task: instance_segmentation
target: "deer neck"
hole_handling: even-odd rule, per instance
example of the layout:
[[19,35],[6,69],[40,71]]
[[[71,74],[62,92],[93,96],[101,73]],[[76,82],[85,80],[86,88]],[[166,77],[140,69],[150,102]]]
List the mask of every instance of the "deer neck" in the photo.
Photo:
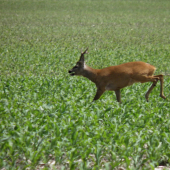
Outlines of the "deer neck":
[[96,84],[97,82],[97,69],[94,69],[90,67],[85,64],[84,65],[84,70],[82,76],[86,77],[87,78]]

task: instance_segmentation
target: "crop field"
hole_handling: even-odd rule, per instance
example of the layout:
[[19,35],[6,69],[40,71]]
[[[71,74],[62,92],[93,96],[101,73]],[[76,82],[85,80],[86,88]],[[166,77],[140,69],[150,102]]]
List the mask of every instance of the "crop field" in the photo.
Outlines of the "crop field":
[[[61,170],[138,170],[153,170],[160,165],[170,167],[170,0],[164,0],[58,0],[0,0],[0,170],[7,170],[36,170],[40,169]],[[83,77],[71,76],[67,72],[76,64],[82,51],[88,47],[89,51],[85,56],[86,64],[94,68],[100,68],[132,61],[143,61],[154,65],[157,69],[155,74],[164,74],[164,93],[167,99],[160,98],[160,85],[159,81],[150,95],[149,102],[145,101],[145,94],[152,83],[137,83],[121,90],[122,104],[117,103],[114,91],[106,91],[99,100],[92,102],[96,92],[95,84]]]

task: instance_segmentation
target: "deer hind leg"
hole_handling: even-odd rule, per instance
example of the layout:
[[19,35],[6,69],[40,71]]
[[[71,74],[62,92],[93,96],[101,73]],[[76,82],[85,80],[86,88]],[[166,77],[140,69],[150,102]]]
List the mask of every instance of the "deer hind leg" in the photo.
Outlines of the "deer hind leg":
[[156,75],[152,77],[158,79],[154,82],[153,83],[147,92],[145,96],[145,97],[148,102],[149,95],[153,89],[156,85],[159,79],[160,81],[160,97],[164,98],[162,99],[166,99],[166,98],[163,93],[163,75]]
[[158,77],[160,81],[160,97],[164,99],[166,99],[166,98],[163,93],[163,75],[162,74],[160,75],[156,75],[153,77]]
[[149,95],[153,89],[156,85],[158,81],[160,78],[159,76],[146,76],[142,75],[144,76],[137,76],[132,78],[137,81],[142,83],[149,82],[153,82],[151,86],[145,95],[146,100],[148,101]]
[[106,90],[98,88],[95,96],[93,100],[94,102],[94,100],[98,100],[104,92]]
[[149,95],[153,89],[156,85],[158,80],[157,78],[157,81],[154,81],[149,89],[145,95],[145,97],[148,103],[149,99],[148,101]]

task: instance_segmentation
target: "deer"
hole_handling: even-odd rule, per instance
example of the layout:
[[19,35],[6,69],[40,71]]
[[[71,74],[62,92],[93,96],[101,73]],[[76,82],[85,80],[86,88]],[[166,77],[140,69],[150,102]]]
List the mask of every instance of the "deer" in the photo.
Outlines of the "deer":
[[117,101],[121,104],[121,97],[120,90],[135,83],[141,83],[152,82],[152,84],[146,93],[145,96],[147,103],[149,100],[149,95],[153,89],[156,85],[159,80],[160,82],[160,97],[164,99],[166,99],[166,98],[163,93],[163,75],[161,74],[157,75],[153,75],[156,69],[154,66],[144,62],[140,61],[136,61],[124,63],[119,65],[111,66],[104,68],[100,69],[96,69],[92,68],[85,64],[85,62],[84,55],[88,53],[88,48],[83,52],[81,52],[81,55],[79,60],[74,67],[70,70],[67,72],[72,76],[82,76],[87,78],[95,84],[97,88],[97,91],[93,101],[98,100],[105,91],[115,91]]

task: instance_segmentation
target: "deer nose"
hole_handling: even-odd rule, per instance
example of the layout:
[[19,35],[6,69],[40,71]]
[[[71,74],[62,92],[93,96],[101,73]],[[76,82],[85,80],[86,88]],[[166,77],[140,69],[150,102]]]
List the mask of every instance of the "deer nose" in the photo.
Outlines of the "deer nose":
[[68,73],[72,73],[71,69],[70,71],[69,69]]

